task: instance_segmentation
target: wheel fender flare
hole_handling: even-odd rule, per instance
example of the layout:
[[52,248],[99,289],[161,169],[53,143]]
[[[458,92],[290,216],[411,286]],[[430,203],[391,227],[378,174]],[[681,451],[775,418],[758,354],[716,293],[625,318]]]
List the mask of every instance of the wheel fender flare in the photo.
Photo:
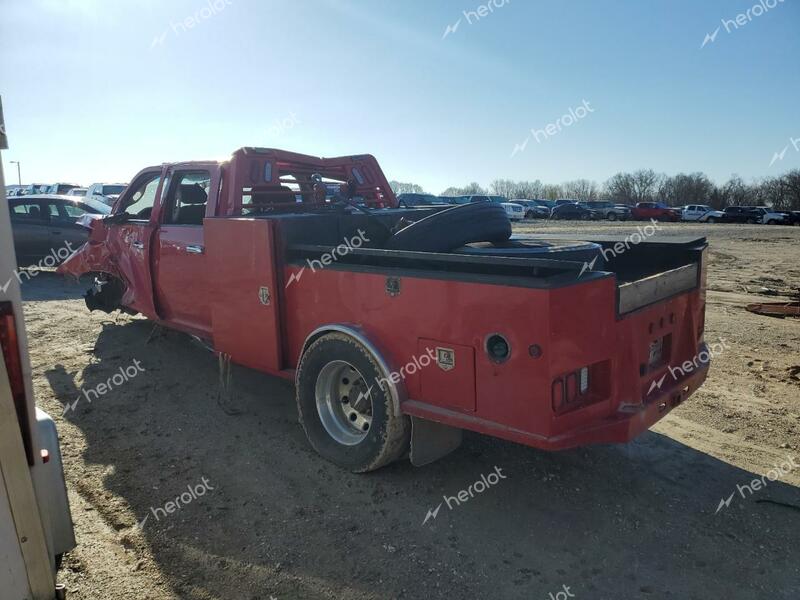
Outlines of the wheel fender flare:
[[[406,389],[402,380],[396,383],[392,381],[389,376],[395,371],[383,352],[367,335],[359,326],[345,323],[334,323],[321,326],[312,331],[305,339],[297,363],[298,367],[308,347],[317,339],[328,333],[340,333],[350,336],[362,345],[372,356],[383,372],[384,379],[387,381],[395,416],[401,416],[400,404],[408,398]],[[296,386],[299,372],[299,367],[296,371],[295,380]]]

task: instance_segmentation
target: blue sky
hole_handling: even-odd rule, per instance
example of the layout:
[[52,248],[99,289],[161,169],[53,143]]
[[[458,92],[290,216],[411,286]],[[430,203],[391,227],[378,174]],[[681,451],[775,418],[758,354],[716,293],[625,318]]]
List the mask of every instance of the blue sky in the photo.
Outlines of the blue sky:
[[[392,1],[386,0],[217,0],[213,12],[205,0],[124,2],[93,0],[0,0],[0,87],[11,148],[3,156],[8,183],[16,183],[16,167],[7,161],[20,160],[24,182],[127,181],[142,167],[167,161],[225,157],[244,144],[277,147],[318,155],[374,153],[389,178],[419,183],[433,193],[475,180],[485,185],[495,178],[536,179],[554,183],[581,177],[601,182],[618,171],[647,167],[668,173],[702,170],[720,183],[736,172],[747,180],[800,167],[800,119],[800,0],[762,0],[773,7],[765,11],[759,0],[556,2],[501,0]],[[532,138],[530,129],[543,130],[551,123],[554,136]],[[593,112],[575,110],[585,101]],[[719,28],[712,42],[701,43]],[[771,160],[788,146],[781,159]]]

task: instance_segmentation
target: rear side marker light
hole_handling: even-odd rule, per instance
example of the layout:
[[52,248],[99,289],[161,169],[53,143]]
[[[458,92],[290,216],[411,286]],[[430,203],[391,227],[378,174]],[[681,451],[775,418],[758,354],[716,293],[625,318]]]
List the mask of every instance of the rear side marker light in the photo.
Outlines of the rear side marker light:
[[580,394],[584,394],[588,391],[589,387],[589,370],[587,366],[579,370],[579,388]]

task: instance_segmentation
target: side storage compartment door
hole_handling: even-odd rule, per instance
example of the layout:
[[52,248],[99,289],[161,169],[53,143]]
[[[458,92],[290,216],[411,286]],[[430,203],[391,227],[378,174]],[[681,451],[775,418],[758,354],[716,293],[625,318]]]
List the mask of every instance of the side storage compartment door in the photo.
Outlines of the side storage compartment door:
[[279,371],[282,367],[279,319],[280,312],[275,259],[274,227],[272,221],[261,219],[229,218],[207,218],[204,223],[208,273],[212,293],[211,306],[212,336],[215,349],[231,356],[233,362],[258,370]]

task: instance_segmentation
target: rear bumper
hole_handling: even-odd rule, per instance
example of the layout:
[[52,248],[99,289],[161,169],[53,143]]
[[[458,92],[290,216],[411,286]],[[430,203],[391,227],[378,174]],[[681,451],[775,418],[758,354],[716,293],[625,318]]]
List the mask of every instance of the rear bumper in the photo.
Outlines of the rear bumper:
[[467,416],[459,412],[433,406],[414,400],[408,400],[402,404],[402,410],[406,414],[439,422],[450,426],[463,428],[545,450],[563,450],[593,444],[616,443],[626,443],[639,436],[683,402],[702,385],[706,378],[710,363],[705,363],[691,374],[678,380],[665,381],[658,390],[648,395],[642,404],[622,408],[612,416],[600,419],[588,418],[579,425],[555,436],[548,437],[506,426],[473,416]]
[[685,400],[699,388],[706,379],[710,363],[706,363],[693,373],[677,381],[665,382],[660,389],[648,395],[644,404],[620,409],[615,415],[600,422],[564,433],[556,437],[547,438],[545,448],[553,450],[566,449],[590,444],[607,443],[626,443],[638,437]]

